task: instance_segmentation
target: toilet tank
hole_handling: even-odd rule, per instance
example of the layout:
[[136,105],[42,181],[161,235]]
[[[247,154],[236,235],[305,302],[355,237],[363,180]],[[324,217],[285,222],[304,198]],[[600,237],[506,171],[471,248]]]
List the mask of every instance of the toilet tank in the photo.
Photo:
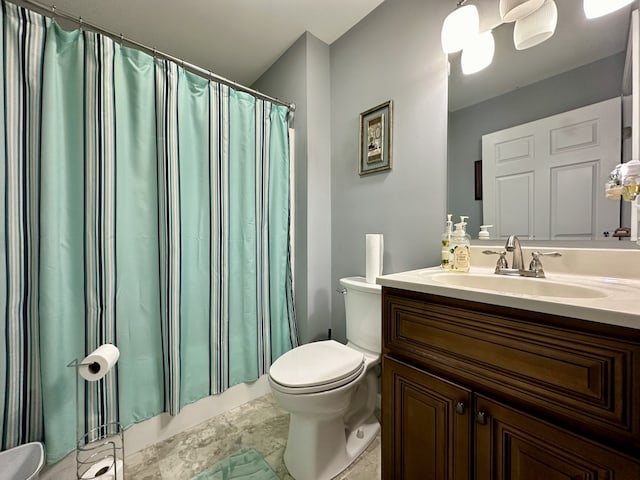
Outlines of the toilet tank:
[[340,283],[346,290],[344,295],[346,316],[346,337],[349,342],[369,351],[377,353],[381,353],[381,285],[367,283],[364,277],[349,277],[340,279]]

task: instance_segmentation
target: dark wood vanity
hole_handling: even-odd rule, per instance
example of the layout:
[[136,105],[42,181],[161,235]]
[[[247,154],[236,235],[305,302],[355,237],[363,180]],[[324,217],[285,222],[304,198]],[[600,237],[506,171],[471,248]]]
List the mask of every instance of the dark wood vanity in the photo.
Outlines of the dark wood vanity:
[[388,287],[382,287],[383,334],[382,387],[382,479],[387,480],[553,480],[557,479],[612,480],[640,480],[640,330]]

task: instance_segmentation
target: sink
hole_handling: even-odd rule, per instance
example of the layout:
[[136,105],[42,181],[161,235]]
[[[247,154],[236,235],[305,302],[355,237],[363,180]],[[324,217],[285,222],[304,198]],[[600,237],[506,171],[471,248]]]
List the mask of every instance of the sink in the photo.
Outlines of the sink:
[[495,259],[480,253],[487,247],[479,245],[472,247],[471,257],[476,259],[469,273],[449,272],[437,266],[378,276],[376,282],[389,292],[393,289],[412,291],[419,295],[446,297],[455,300],[474,302],[595,322],[640,330],[640,309],[638,299],[640,283],[637,267],[640,263],[640,249],[563,249],[561,258],[550,261],[546,278],[540,278],[500,275],[494,273]]
[[463,288],[470,288],[509,294],[523,294],[533,296],[557,297],[566,298],[599,298],[609,296],[602,290],[589,287],[556,282],[541,278],[535,278],[489,274],[455,273],[435,273],[430,277],[434,281],[449,286]]

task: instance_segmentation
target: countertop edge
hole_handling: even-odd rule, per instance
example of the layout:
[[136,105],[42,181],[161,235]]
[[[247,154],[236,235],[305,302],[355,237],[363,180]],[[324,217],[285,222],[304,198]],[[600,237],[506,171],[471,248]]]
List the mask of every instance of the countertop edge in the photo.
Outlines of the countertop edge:
[[[435,273],[439,270],[438,266],[426,269],[422,269],[377,277],[376,282],[384,287],[388,287],[436,295],[486,304],[515,308],[530,311],[562,316],[604,324],[613,325],[636,329],[640,329],[640,313],[617,311],[601,307],[579,305],[579,299],[569,299],[564,298],[554,299],[522,295],[515,295],[498,293],[469,288],[453,287],[426,281],[422,282],[414,281],[403,277],[425,271],[431,271]],[[640,300],[637,301],[640,309]],[[480,273],[488,273],[484,271]]]

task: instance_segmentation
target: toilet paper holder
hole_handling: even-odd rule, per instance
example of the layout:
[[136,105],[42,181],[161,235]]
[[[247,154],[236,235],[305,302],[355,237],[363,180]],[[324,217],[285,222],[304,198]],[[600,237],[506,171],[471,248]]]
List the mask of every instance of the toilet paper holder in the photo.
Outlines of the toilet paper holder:
[[81,422],[81,416],[85,412],[80,391],[80,382],[85,380],[81,376],[79,371],[81,367],[91,367],[93,362],[81,361],[75,358],[66,366],[76,369],[76,474],[77,480],[98,480],[102,479],[119,480],[124,480],[124,430],[119,422],[105,422],[87,431]]

